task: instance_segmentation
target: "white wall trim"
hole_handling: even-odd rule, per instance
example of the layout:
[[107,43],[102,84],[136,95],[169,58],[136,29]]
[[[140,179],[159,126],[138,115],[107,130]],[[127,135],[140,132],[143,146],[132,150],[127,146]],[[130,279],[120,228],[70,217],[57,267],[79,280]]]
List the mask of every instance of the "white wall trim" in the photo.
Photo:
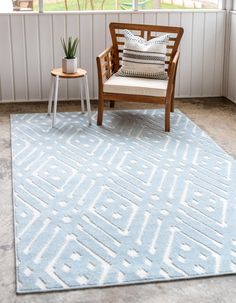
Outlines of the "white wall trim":
[[[147,10],[137,10],[139,11],[131,10],[99,10],[75,11],[77,10],[69,11],[44,11],[43,14],[48,14],[53,15],[59,15],[57,14],[67,15],[90,14],[88,15],[95,14],[115,14],[120,13],[124,14],[128,14],[151,13],[214,13],[223,12],[226,10],[224,9],[171,9],[173,10],[165,9],[151,9]],[[38,12],[34,11],[17,11],[19,12],[13,11],[15,12],[1,13],[0,11],[0,16],[3,15],[35,15],[42,14]]]

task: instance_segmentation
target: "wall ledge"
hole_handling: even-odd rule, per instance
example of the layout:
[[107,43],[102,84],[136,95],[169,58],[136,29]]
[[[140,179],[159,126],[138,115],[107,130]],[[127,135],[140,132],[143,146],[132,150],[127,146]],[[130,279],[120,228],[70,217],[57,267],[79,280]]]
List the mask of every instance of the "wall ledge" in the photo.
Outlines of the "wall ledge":
[[[226,10],[220,9],[167,9],[154,9],[152,10],[137,10],[139,11],[129,10],[124,11],[122,10],[112,10],[106,11],[108,10],[94,11],[46,11],[42,13],[36,12],[21,11],[15,12],[4,13],[0,13],[0,16],[8,15],[12,16],[19,15],[83,15],[110,14],[131,14],[158,13],[220,13],[218,12],[226,13]],[[232,11],[231,13],[236,13],[236,11]]]

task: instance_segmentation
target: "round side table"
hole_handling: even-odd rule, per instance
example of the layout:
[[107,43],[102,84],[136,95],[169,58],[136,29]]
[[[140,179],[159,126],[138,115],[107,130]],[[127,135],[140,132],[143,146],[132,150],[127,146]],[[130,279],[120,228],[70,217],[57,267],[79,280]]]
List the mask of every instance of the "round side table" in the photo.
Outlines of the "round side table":
[[50,92],[49,98],[48,109],[48,114],[50,115],[52,111],[52,108],[53,94],[54,96],[53,117],[52,122],[52,127],[54,127],[56,122],[57,105],[58,97],[58,93],[59,79],[70,79],[81,78],[80,86],[81,98],[81,107],[83,114],[84,112],[84,104],[83,87],[84,85],[86,101],[88,115],[89,125],[91,125],[91,108],[90,101],[88,84],[87,71],[83,69],[79,68],[78,68],[76,73],[70,74],[63,73],[61,68],[56,68],[51,71],[51,76],[52,76]]

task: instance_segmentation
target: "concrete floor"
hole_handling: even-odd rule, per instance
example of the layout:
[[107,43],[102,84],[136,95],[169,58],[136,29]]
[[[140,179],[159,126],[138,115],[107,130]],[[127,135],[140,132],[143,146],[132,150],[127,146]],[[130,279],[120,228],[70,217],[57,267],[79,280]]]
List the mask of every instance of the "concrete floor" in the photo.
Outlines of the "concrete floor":
[[[116,287],[50,293],[25,295],[15,295],[15,267],[14,260],[13,227],[11,184],[10,130],[9,113],[42,112],[46,112],[46,103],[37,103],[35,104],[0,104],[0,223],[0,303],[102,303],[137,303],[141,302],[150,303],[177,303],[181,302],[202,303],[232,303],[236,302],[236,275],[220,277],[170,282],[153,283],[140,285]],[[177,100],[176,106],[186,114],[212,137],[223,149],[236,158],[236,104],[222,98],[211,98],[207,99],[187,99]],[[79,105],[74,102],[64,102],[59,105],[59,110],[64,111],[72,111],[79,110]],[[122,102],[124,103],[117,104],[116,108],[140,108],[155,107],[152,105],[140,105]]]

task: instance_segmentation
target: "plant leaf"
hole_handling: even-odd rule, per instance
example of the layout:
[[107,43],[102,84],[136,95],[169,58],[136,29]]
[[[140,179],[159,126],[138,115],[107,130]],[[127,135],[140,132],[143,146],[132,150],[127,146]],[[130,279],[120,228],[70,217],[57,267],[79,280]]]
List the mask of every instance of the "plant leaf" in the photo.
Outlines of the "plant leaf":
[[68,57],[68,52],[65,40],[64,38],[61,38],[61,42],[65,53],[65,57]]
[[72,53],[73,57],[75,57],[78,45],[79,41],[79,40],[80,39],[76,38],[73,43],[72,48]]

